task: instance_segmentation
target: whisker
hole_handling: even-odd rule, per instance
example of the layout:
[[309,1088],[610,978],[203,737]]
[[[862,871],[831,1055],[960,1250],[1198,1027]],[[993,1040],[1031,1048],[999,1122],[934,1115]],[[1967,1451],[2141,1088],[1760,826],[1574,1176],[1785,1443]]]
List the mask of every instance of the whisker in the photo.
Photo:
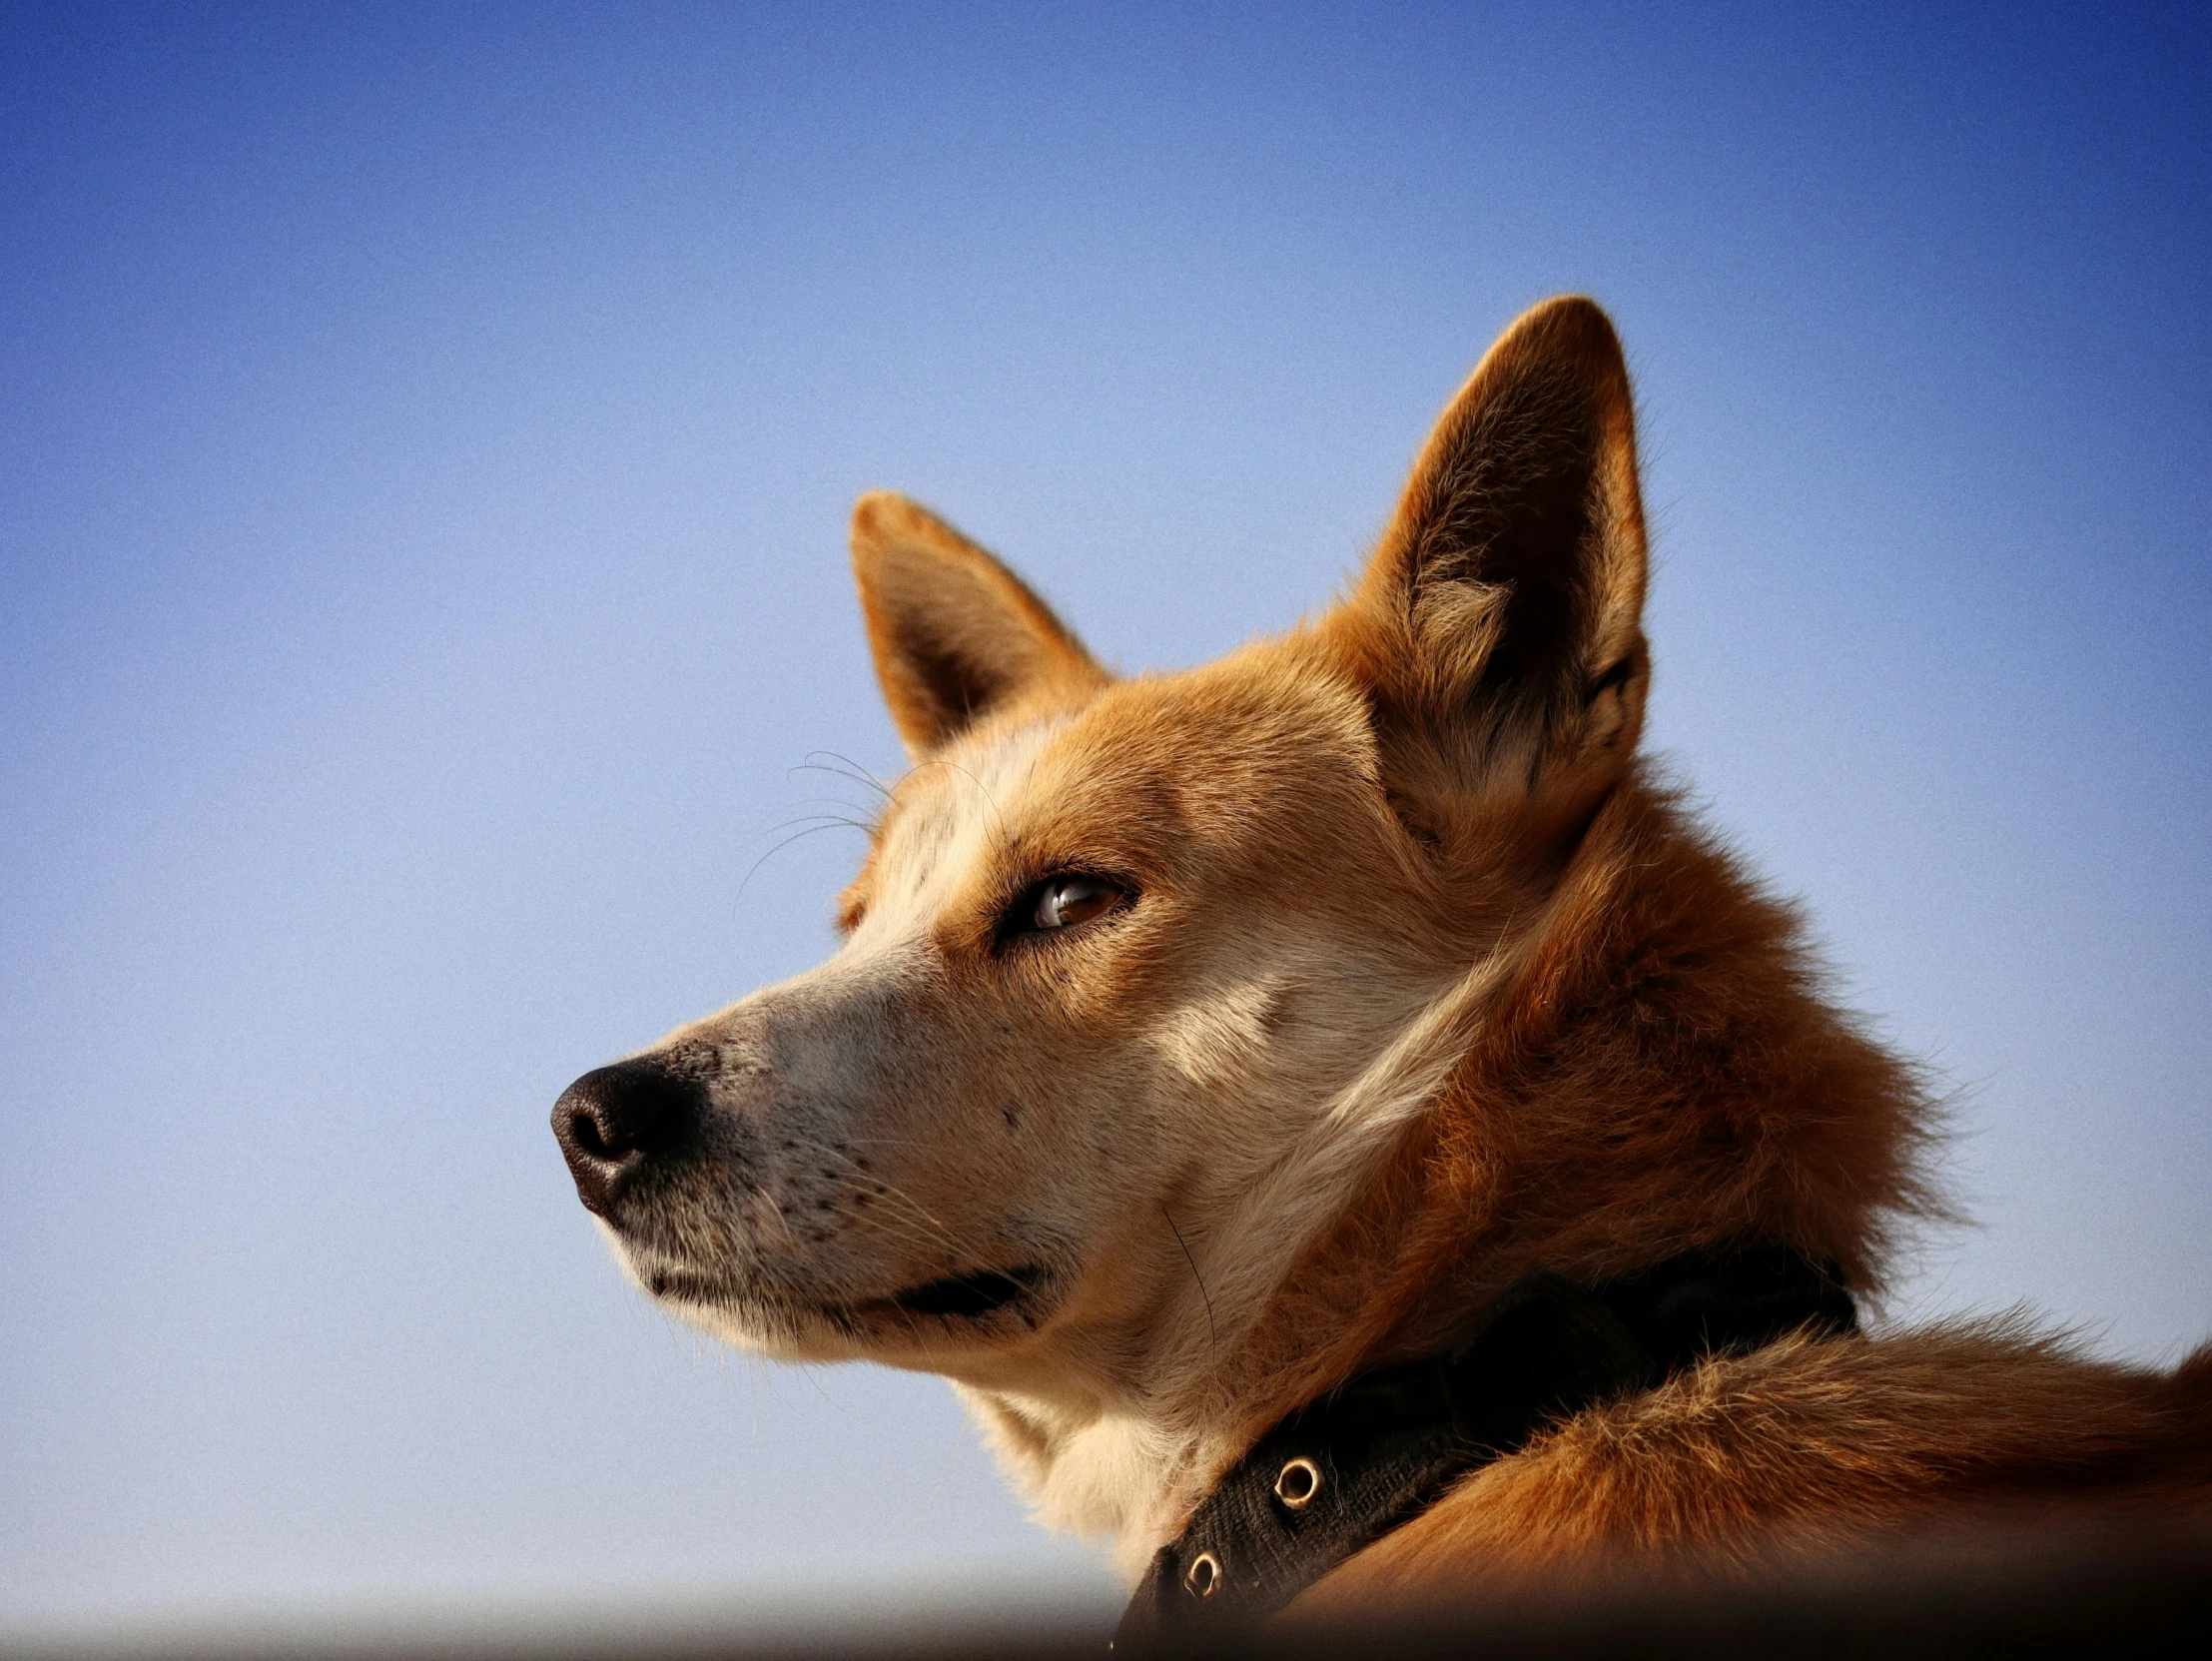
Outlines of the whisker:
[[840,825],[867,833],[873,828],[865,822],[835,813],[815,813],[795,816],[781,821],[765,830],[763,835],[773,835],[796,826],[805,825]]
[[1210,1348],[1218,1349],[1218,1341],[1209,1294],[1193,1257],[1171,1215],[1163,1205],[1160,1210],[1191,1271],[1200,1293],[1208,1326]]
[[[876,792],[888,803],[893,795],[889,787],[869,773],[855,761],[837,752],[817,750],[809,752],[807,761],[792,769],[793,772],[805,770],[824,771],[850,780]],[[844,765],[832,767],[813,760],[818,756],[825,756]]]
[[753,877],[764,864],[777,853],[810,835],[826,830],[838,828],[850,822],[834,821],[815,823],[778,842],[759,857],[747,870],[731,900],[733,910],[741,900]]

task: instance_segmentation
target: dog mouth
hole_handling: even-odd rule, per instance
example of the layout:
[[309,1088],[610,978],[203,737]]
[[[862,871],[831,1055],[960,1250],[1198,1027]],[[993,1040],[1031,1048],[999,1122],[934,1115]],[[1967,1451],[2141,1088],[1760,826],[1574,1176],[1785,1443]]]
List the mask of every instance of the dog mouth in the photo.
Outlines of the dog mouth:
[[641,1275],[645,1289],[654,1297],[678,1302],[711,1305],[748,1300],[757,1294],[757,1288],[722,1275],[661,1266]]
[[996,1312],[1033,1291],[1046,1275],[1042,1265],[1031,1264],[1008,1270],[985,1270],[947,1276],[897,1292],[889,1301],[908,1313],[929,1316],[975,1319]]
[[726,1275],[668,1267],[657,1267],[643,1276],[646,1289],[657,1298],[698,1305],[779,1305],[798,1315],[810,1311],[842,1322],[895,1310],[906,1315],[956,1320],[979,1320],[1006,1309],[1039,1290],[1049,1277],[1045,1265],[1032,1263],[1005,1269],[972,1270],[913,1285],[888,1296],[827,1304],[775,1295],[753,1280],[742,1283]]

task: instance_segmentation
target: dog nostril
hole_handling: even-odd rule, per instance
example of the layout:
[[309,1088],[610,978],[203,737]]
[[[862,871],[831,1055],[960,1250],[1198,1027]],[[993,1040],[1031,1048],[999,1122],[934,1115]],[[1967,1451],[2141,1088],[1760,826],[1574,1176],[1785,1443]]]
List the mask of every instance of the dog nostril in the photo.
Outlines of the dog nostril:
[[614,1151],[607,1146],[590,1114],[584,1111],[578,1111],[570,1116],[569,1132],[575,1146],[594,1159],[613,1159]]
[[554,1106],[553,1130],[585,1208],[602,1215],[655,1149],[681,1131],[696,1117],[701,1090],[695,1081],[677,1076],[655,1062],[639,1060],[594,1070],[573,1083]]

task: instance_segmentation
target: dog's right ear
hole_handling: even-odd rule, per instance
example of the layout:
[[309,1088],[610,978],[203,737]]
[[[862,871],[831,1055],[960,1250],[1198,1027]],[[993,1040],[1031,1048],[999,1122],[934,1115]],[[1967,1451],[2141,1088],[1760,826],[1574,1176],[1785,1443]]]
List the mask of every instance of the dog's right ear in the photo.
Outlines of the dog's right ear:
[[986,713],[1035,696],[1075,698],[1106,684],[1108,676],[1044,602],[998,560],[923,507],[895,492],[871,492],[857,502],[850,531],[854,569],[878,677],[893,719],[913,759],[933,753]]
[[1411,823],[1437,834],[1459,821],[1471,836],[1495,834],[1491,810],[1504,808],[1535,830],[1573,825],[1627,766],[1641,727],[1649,663],[1640,621],[1647,566],[1629,379],[1613,327],[1595,304],[1573,296],[1538,305],[1504,333],[1436,424],[1363,578],[1325,621],[1326,638],[1371,699],[1385,785]]

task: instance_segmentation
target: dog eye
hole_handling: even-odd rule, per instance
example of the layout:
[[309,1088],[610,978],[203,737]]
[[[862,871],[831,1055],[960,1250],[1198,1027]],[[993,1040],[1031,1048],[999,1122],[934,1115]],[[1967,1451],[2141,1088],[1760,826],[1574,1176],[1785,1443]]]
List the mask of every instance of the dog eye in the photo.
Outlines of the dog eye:
[[1119,906],[1128,896],[1121,887],[1103,878],[1078,874],[1049,879],[1034,891],[1034,899],[1023,925],[1028,929],[1041,932],[1069,928],[1104,915]]

